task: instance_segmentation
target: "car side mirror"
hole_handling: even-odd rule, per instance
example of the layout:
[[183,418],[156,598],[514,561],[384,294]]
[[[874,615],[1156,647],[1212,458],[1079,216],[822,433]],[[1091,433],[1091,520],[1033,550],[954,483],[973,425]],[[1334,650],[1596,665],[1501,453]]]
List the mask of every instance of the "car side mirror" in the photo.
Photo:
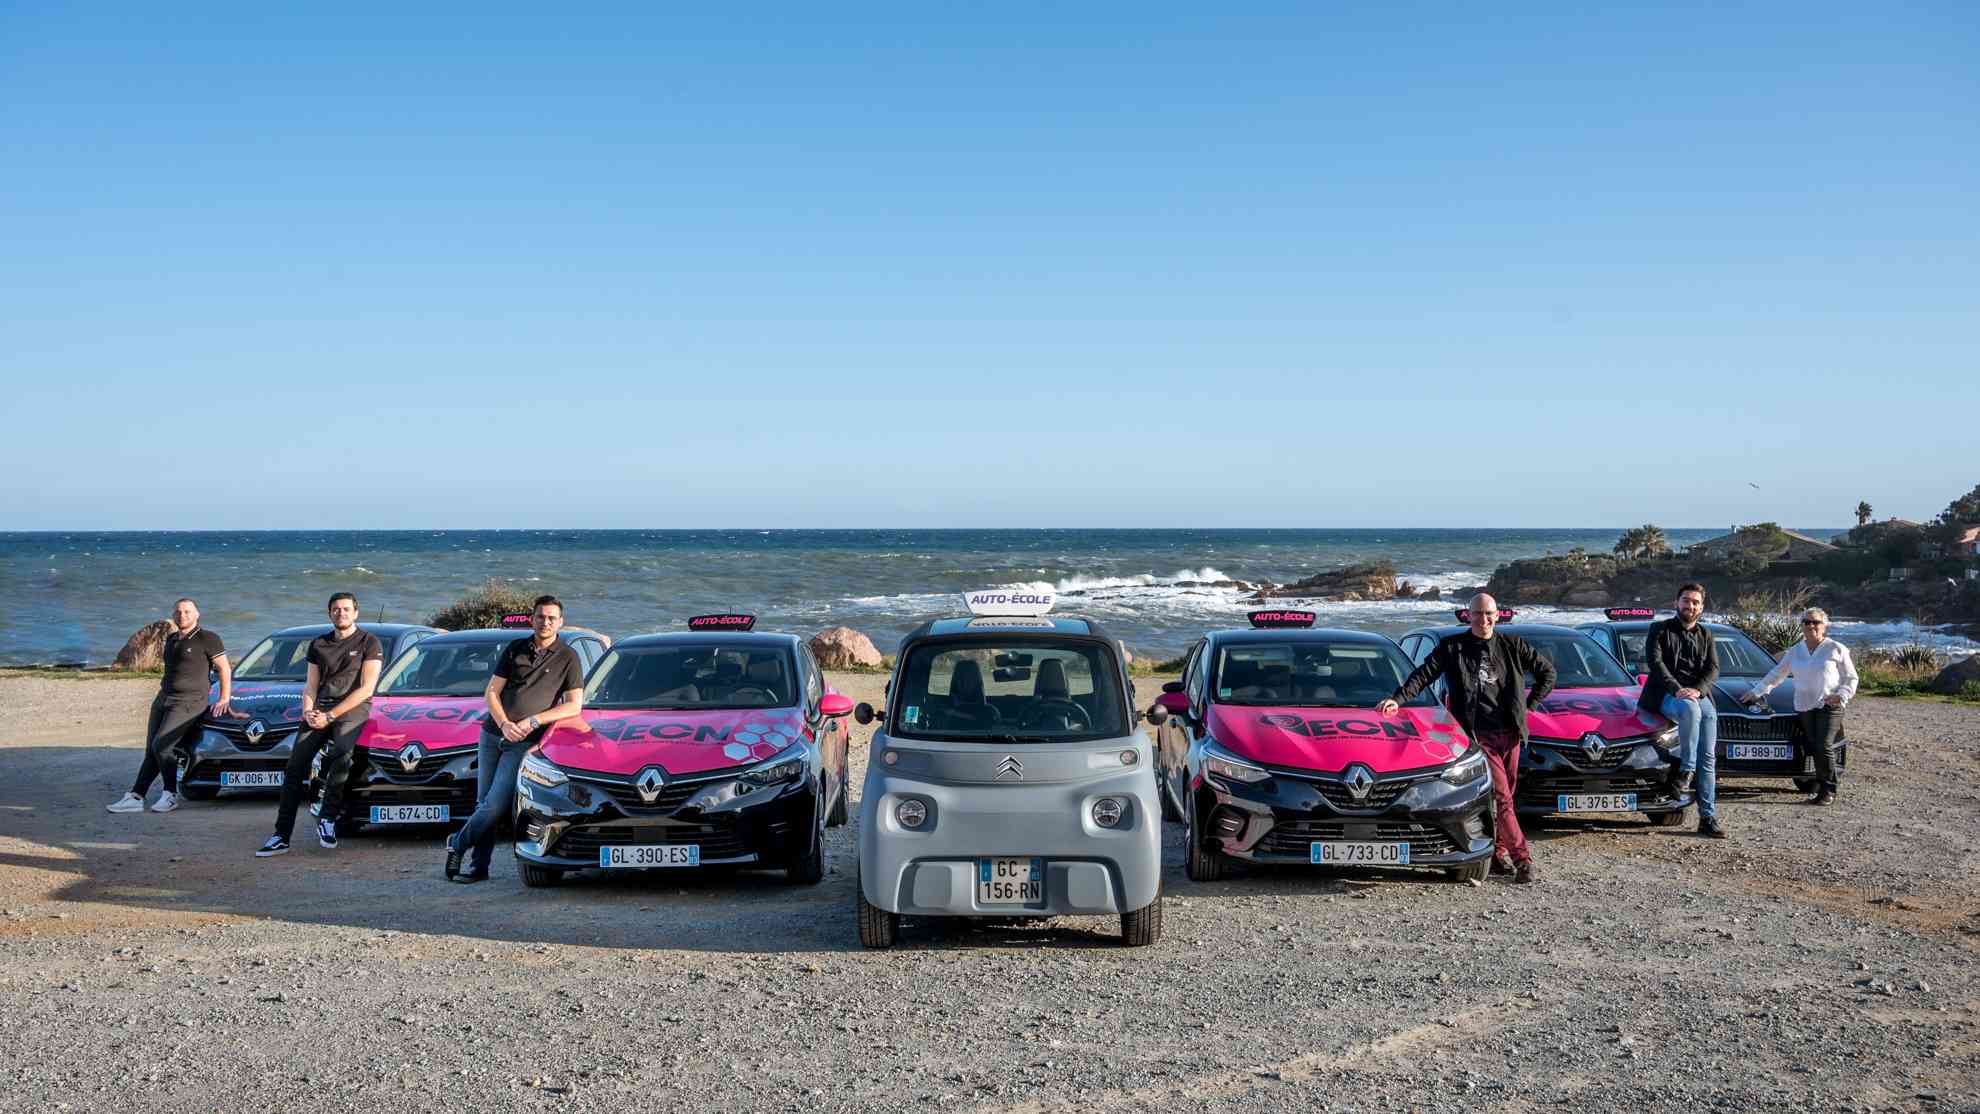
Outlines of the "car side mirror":
[[1162,692],[1166,694],[1174,694],[1184,692],[1184,683],[1181,681],[1173,681],[1165,683],[1162,687]]
[[1161,726],[1168,719],[1168,712],[1161,704],[1155,703],[1148,708],[1144,716],[1146,722],[1154,726]]
[[862,725],[867,725],[878,722],[884,722],[884,713],[874,709],[870,703],[861,702],[851,712],[856,722]]
[[838,693],[828,693],[821,698],[820,709],[822,715],[829,718],[843,717],[854,712],[854,703],[849,697]]
[[1648,680],[1648,675],[1646,673],[1636,675],[1636,682],[1639,686],[1646,685]]
[[1189,710],[1189,701],[1187,696],[1180,691],[1172,692],[1166,691],[1156,699],[1155,706],[1162,708],[1166,714],[1177,715],[1186,715]]

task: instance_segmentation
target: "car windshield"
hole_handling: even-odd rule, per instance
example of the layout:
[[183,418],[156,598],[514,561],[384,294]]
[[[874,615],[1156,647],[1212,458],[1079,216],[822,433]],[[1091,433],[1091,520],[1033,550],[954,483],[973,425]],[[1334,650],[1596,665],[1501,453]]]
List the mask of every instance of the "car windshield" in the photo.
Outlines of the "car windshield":
[[[1582,635],[1561,635],[1528,634],[1520,636],[1556,666],[1556,688],[1624,687],[1635,685],[1635,679],[1624,670],[1604,648],[1590,637]],[[1527,685],[1532,686],[1532,677],[1527,675]]]
[[1736,630],[1726,631],[1713,630],[1715,649],[1721,676],[1764,677],[1777,662],[1746,635]]
[[[1219,646],[1213,680],[1213,702],[1232,705],[1372,708],[1391,695],[1409,674],[1408,662],[1397,648],[1382,642],[1317,640],[1227,643]],[[1412,705],[1427,706],[1435,703],[1434,695],[1426,691],[1408,702]]]
[[1102,643],[1013,637],[994,641],[924,642],[908,651],[896,681],[890,733],[905,737],[942,738],[990,742],[1067,742],[1124,736],[1125,732],[1120,666],[1111,648]]
[[270,636],[255,645],[241,661],[232,674],[235,680],[258,681],[305,681],[306,677],[308,646],[314,636]]
[[497,660],[510,640],[485,640],[450,642],[427,640],[417,644],[392,663],[380,682],[377,694],[387,696],[474,696],[483,693]]
[[680,710],[739,709],[789,707],[797,703],[794,666],[788,650],[774,646],[666,643],[613,649],[594,670],[586,688],[586,708],[660,708]]

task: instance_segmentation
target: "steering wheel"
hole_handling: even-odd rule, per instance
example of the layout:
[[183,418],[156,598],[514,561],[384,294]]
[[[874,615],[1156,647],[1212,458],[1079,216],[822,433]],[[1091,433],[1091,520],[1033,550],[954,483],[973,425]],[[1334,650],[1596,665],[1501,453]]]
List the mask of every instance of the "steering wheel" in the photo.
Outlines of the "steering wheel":
[[1001,713],[996,706],[986,702],[979,704],[951,705],[941,710],[941,729],[988,727],[1002,723]]
[[758,693],[763,706],[773,706],[777,701],[776,696],[763,686],[743,685],[731,690],[728,700],[737,701],[745,699],[756,699]]
[[1066,731],[1090,731],[1092,727],[1090,716],[1084,707],[1070,700],[1058,699],[1045,699],[1029,707],[1022,719],[1022,725],[1027,728],[1042,726],[1045,720],[1056,717],[1064,723]]

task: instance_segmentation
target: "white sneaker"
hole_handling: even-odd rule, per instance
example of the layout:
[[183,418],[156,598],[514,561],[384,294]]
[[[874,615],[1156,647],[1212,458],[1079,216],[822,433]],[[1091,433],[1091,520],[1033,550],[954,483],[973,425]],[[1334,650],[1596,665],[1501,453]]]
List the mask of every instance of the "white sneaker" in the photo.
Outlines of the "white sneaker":
[[143,798],[134,793],[127,792],[120,798],[106,807],[107,811],[113,813],[131,813],[143,811],[145,806]]
[[180,798],[174,792],[164,792],[151,807],[151,812],[160,813],[172,811],[178,808],[180,804]]

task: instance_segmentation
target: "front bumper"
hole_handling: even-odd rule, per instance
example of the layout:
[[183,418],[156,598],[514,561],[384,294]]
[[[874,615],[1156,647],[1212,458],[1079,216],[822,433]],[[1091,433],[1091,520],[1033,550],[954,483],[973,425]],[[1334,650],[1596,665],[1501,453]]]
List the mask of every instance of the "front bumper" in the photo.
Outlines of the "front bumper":
[[1247,784],[1201,774],[1193,791],[1203,834],[1219,854],[1241,861],[1274,864],[1309,864],[1313,842],[1407,842],[1410,867],[1452,867],[1474,862],[1491,856],[1494,836],[1490,774],[1456,786],[1430,772],[1378,778],[1365,799],[1355,802],[1339,779],[1316,775],[1289,775],[1276,770],[1270,780]]
[[279,793],[282,786],[240,787],[223,785],[223,775],[241,773],[280,773],[285,770],[295,741],[299,724],[270,727],[254,742],[249,742],[242,727],[231,724],[224,728],[204,720],[197,729],[197,735],[180,773],[180,782],[197,790]]
[[[1716,771],[1719,777],[1811,779],[1816,776],[1815,763],[1797,715],[1759,715],[1732,713],[1721,709],[1718,713],[1718,740],[1716,750]],[[1789,756],[1785,758],[1732,758],[1733,746],[1754,746],[1789,747]],[[1839,734],[1837,741],[1838,768],[1847,764],[1848,743],[1845,735]]]
[[1515,790],[1515,811],[1521,815],[1559,814],[1560,795],[1637,794],[1637,813],[1658,814],[1683,810],[1692,803],[1692,795],[1675,793],[1673,781],[1678,762],[1647,742],[1607,748],[1600,757],[1591,757],[1575,743],[1551,744],[1535,739],[1523,748]]
[[819,825],[822,790],[817,772],[791,783],[739,793],[735,787],[739,769],[716,775],[677,779],[668,783],[650,806],[642,800],[630,777],[567,770],[568,782],[553,789],[519,779],[514,824],[516,857],[527,862],[570,869],[599,868],[601,848],[618,845],[691,844],[698,846],[701,866],[748,866],[781,868],[806,855]]
[[368,822],[374,806],[413,805],[447,805],[451,822],[465,821],[478,804],[478,778],[477,746],[471,745],[422,755],[412,770],[407,770],[394,750],[356,748],[343,800],[342,818],[360,823]]

